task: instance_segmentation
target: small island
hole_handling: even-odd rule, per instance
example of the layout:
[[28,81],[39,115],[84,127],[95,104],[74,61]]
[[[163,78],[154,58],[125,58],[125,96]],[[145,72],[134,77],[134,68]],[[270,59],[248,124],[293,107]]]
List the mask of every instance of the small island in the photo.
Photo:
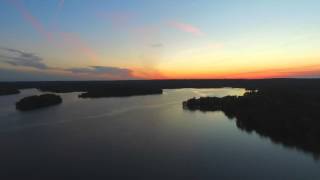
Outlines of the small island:
[[183,107],[188,110],[213,111],[223,111],[229,119],[235,119],[238,128],[249,133],[255,132],[261,136],[270,138],[274,142],[285,146],[303,151],[312,154],[317,160],[320,156],[320,110],[320,93],[315,89],[280,89],[277,88],[273,89],[264,89],[249,91],[242,96],[228,96],[220,98],[216,97],[209,97],[193,98],[183,102]]
[[91,98],[110,97],[123,97],[130,96],[145,95],[162,94],[163,92],[163,90],[159,88],[147,88],[129,87],[117,87],[115,88],[107,88],[92,90],[90,90],[87,92],[80,94],[79,97],[84,98]]
[[45,94],[37,96],[32,96],[26,97],[22,99],[18,102],[16,104],[16,109],[20,110],[21,111],[28,111],[45,107],[47,107],[55,105],[62,103],[62,99],[60,96],[52,94]]
[[11,88],[0,88],[0,96],[7,95],[18,94],[21,92],[17,89]]

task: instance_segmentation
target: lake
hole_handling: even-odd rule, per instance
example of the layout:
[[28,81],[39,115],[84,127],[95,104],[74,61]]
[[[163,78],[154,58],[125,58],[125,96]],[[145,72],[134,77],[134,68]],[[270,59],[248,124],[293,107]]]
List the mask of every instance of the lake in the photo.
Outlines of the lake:
[[23,90],[20,95],[0,96],[0,179],[131,179],[146,179],[150,180],[179,179],[201,180],[218,179],[251,179],[268,180],[272,179],[309,180],[320,179],[320,163],[315,157],[308,153],[273,142],[267,137],[262,137],[254,132],[249,133],[238,128],[234,119],[228,119],[223,112],[211,112],[191,111],[183,109],[182,102],[192,97],[209,96],[243,95],[245,89],[225,88],[217,89],[180,89],[164,90],[163,95],[155,95],[115,98],[83,99],[78,98],[78,93],[68,93],[60,94],[64,102],[60,105],[28,112],[20,112],[15,110],[15,102],[23,97],[42,93],[34,89]]

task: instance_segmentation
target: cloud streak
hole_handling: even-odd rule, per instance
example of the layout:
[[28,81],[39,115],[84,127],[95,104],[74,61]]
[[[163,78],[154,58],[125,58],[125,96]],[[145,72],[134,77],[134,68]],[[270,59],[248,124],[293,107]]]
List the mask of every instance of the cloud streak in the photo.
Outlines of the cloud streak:
[[151,46],[149,47],[156,48],[160,48],[164,46],[162,43],[154,43],[149,45]]
[[49,67],[44,63],[42,58],[32,53],[30,53],[19,50],[7,48],[0,48],[0,50],[6,51],[8,55],[1,55],[0,53],[0,60],[1,60],[5,63],[15,66],[19,66],[30,67],[43,70],[44,69],[49,69]]
[[201,36],[204,35],[204,32],[201,31],[200,28],[197,27],[193,25],[181,22],[174,21],[170,21],[172,22],[169,22],[169,25],[174,28],[181,31],[188,33],[190,33],[197,36]]
[[66,69],[66,70],[76,74],[82,74],[99,75],[103,75],[107,77],[113,78],[128,79],[132,79],[133,77],[132,72],[133,74],[133,71],[129,69],[125,68],[114,67],[104,66],[90,66],[92,67],[84,68],[74,68]]
[[95,51],[91,48],[83,41],[82,41],[80,37],[73,33],[71,33],[61,32],[60,34],[66,43],[71,45],[74,48],[78,50],[83,53],[84,53],[84,55],[88,57],[91,61],[96,62],[101,62],[101,60]]
[[[44,37],[51,43],[52,43],[57,46],[59,45],[55,43],[53,33],[47,31],[43,24],[34,16],[32,14],[24,5],[20,0],[8,0],[11,4],[22,16],[36,31]],[[62,32],[58,34],[64,40],[64,43],[60,43],[59,46],[67,44],[78,50],[88,57],[91,61],[98,62],[101,60],[95,51],[91,48],[83,41],[82,41],[80,37],[73,33]],[[65,2],[64,0],[60,0],[58,4],[58,9],[56,13],[56,17],[59,14],[63,7]]]
[[21,67],[28,67],[40,71],[44,73],[62,73],[66,75],[66,78],[68,78],[68,73],[72,78],[76,78],[83,79],[81,78],[104,79],[110,79],[114,80],[123,79],[136,79],[133,70],[126,68],[115,67],[105,66],[94,66],[79,68],[78,67],[72,68],[60,68],[52,67],[44,63],[42,58],[32,53],[26,52],[19,50],[10,48],[6,48],[0,47],[0,62],[8,64],[12,66]]
[[50,32],[46,31],[45,27],[42,24],[38,19],[31,14],[20,1],[21,0],[8,0],[17,10],[23,17],[28,23],[30,23],[35,30],[44,36],[45,36],[48,41],[52,41],[52,34]]

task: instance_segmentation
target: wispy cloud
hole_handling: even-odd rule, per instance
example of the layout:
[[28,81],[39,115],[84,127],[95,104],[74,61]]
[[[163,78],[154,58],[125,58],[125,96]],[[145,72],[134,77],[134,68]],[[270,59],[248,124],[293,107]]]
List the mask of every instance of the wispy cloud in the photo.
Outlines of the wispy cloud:
[[103,66],[89,66],[91,67],[77,68],[64,69],[76,75],[79,75],[91,77],[95,79],[107,79],[118,80],[131,79],[135,79],[137,78],[133,75],[133,71],[130,69],[117,67]]
[[164,46],[162,43],[153,43],[149,45],[153,48],[160,48]]
[[18,69],[4,68],[0,67],[0,81],[49,81],[68,80],[75,80],[80,79],[79,77],[67,76],[65,74],[61,74],[45,70],[30,70]]
[[[35,69],[29,72],[33,72],[35,70],[40,71],[43,73],[50,73],[54,74],[59,73],[66,74],[66,78],[68,78],[68,73],[73,78],[77,78],[81,79],[85,78],[100,79],[136,79],[136,78],[132,69],[118,67],[102,66],[79,67],[71,68],[64,68],[52,67],[46,64],[45,63],[43,58],[35,54],[16,49],[0,47],[0,62],[8,64],[12,66],[21,67],[27,67]],[[15,70],[15,71],[19,72],[19,69]]]
[[70,45],[77,50],[81,52],[91,60],[91,61],[96,62],[101,62],[101,60],[100,58],[94,50],[89,46],[78,36],[74,33],[70,33],[62,32],[60,34],[66,43]]
[[124,68],[115,67],[101,66],[90,66],[92,67],[84,68],[74,68],[66,69],[66,70],[76,74],[78,73],[82,74],[97,75],[104,75],[110,77],[118,78],[122,79],[133,78],[132,71],[132,70]]
[[29,12],[27,8],[26,9],[22,2],[19,1],[21,0],[8,0],[17,10],[23,17],[28,23],[30,23],[33,28],[38,32],[44,36],[45,36],[48,41],[51,41],[52,39],[52,34],[46,30],[42,23],[35,17],[33,16],[31,12]]
[[174,28],[184,32],[190,33],[197,36],[200,36],[204,35],[204,32],[200,30],[201,29],[193,25],[181,22],[174,21],[170,21],[172,22],[169,22],[169,25]]
[[[20,0],[8,0],[17,10],[28,23],[39,33],[43,36],[50,42],[58,47],[60,47],[66,45],[66,44],[78,50],[86,56],[92,61],[98,62],[100,59],[95,51],[91,48],[78,36],[74,33],[70,33],[64,32],[58,33],[57,32],[58,37],[60,37],[64,40],[62,43],[58,41],[59,44],[56,44],[56,41],[54,41],[57,36],[55,37],[54,37],[52,32],[47,31],[44,25],[34,16],[32,14],[24,5]],[[56,13],[56,17],[62,9],[64,5],[65,1],[64,0],[60,0],[58,4],[58,9]]]
[[0,50],[5,51],[5,54],[7,55],[0,54],[0,60],[1,60],[5,63],[15,66],[19,66],[30,67],[38,69],[48,69],[49,67],[44,63],[42,58],[32,53],[25,52],[20,50],[7,48],[0,48]]

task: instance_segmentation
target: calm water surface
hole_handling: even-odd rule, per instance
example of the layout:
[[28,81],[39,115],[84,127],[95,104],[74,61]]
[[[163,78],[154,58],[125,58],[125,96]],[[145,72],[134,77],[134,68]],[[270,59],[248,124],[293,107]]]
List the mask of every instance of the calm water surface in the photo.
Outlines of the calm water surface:
[[287,148],[280,144],[275,144],[265,137],[261,137],[253,132],[249,134],[237,128],[235,120],[229,119],[221,112],[210,112],[190,111],[182,109],[182,101],[192,97],[211,96],[240,95],[244,93],[244,89],[221,88],[223,89],[189,89],[165,90],[164,95],[156,95],[119,98],[80,99],[76,96],[80,93],[69,93],[61,94],[64,101],[61,105],[29,112],[19,112],[15,110],[14,103],[23,97],[42,93],[35,90],[23,90],[21,94],[0,97],[0,179],[149,179],[190,179],[195,180],[218,179],[291,179],[311,180],[320,179],[320,163],[310,155],[294,149]]

